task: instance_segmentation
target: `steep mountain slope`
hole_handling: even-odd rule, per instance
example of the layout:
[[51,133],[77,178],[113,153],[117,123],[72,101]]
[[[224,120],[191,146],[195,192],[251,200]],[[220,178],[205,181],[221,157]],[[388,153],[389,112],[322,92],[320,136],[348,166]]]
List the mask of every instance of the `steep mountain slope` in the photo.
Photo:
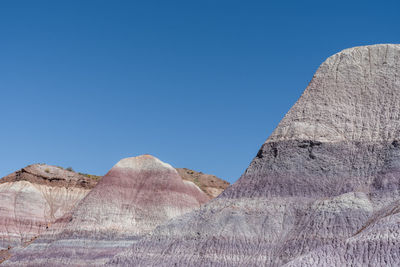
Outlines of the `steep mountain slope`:
[[[261,148],[242,177],[219,196],[198,210],[177,218],[157,228],[130,248],[114,257],[109,263],[115,265],[160,266],[279,266],[293,262],[293,266],[312,265],[321,250],[328,254],[327,266],[350,264],[348,258],[356,254],[353,264],[360,267],[371,255],[377,265],[396,264],[400,255],[396,223],[397,215],[387,206],[393,205],[397,208],[400,185],[400,119],[400,45],[375,45],[347,49],[327,59],[319,68],[306,90]],[[376,218],[376,214],[384,214],[387,209],[391,212],[389,217]],[[351,241],[356,250],[348,248]],[[390,240],[384,239],[391,231]],[[379,253],[373,253],[374,246]],[[343,242],[348,246],[343,250]]]
[[174,168],[149,155],[144,155],[133,158],[127,158],[120,161],[102,178],[96,186],[82,201],[73,212],[71,217],[60,231],[50,231],[39,238],[33,243],[5,263],[5,265],[53,266],[62,265],[86,266],[91,264],[100,265],[123,248],[129,246],[144,234],[170,219],[199,207],[210,199],[193,183],[182,179]]
[[93,188],[96,182],[94,180],[71,171],[65,170],[59,167],[40,164],[34,164],[26,167],[5,177],[0,180],[0,248],[3,252],[2,255],[9,256],[6,252],[15,247],[25,246],[31,242],[56,221],[70,212],[80,200],[86,196],[89,191]]

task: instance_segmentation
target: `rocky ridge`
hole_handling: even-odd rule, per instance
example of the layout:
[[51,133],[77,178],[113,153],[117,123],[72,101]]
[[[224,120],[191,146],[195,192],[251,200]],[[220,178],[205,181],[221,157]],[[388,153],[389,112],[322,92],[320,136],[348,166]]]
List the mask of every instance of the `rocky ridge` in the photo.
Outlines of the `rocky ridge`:
[[229,182],[223,180],[213,175],[206,174],[185,168],[175,168],[178,172],[182,179],[190,181],[196,184],[202,191],[208,195],[211,200],[216,197],[220,194],[230,185]]

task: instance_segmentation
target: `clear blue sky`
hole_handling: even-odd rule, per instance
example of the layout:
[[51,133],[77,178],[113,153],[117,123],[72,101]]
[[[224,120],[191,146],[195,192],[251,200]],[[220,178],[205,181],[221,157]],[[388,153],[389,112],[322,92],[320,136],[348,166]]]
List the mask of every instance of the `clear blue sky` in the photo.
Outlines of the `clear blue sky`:
[[376,43],[400,43],[400,1],[217,1],[213,0],[191,1],[28,1],[0,0],[0,130],[0,177],[30,164],[39,162],[73,168],[77,171],[103,175],[121,158],[149,153],[176,167],[185,167],[217,175],[232,182],[239,178],[266,139],[304,90],[319,65],[327,57],[345,48]]

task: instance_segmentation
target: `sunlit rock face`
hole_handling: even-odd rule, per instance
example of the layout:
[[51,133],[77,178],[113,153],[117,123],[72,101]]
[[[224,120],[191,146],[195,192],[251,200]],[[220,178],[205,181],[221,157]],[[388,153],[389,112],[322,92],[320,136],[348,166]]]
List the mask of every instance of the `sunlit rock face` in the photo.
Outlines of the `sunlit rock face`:
[[209,200],[208,196],[193,183],[182,179],[174,168],[150,155],[145,155],[137,157],[124,159],[117,163],[98,183],[95,187],[76,207],[67,221],[59,231],[48,231],[29,246],[19,252],[4,264],[6,265],[51,266],[66,265],[80,266],[95,265],[102,265],[114,255],[124,249],[130,246],[142,236],[152,230],[157,226],[173,218],[197,208]]
[[71,171],[65,170],[59,167],[42,164],[31,165],[0,179],[0,250],[5,251],[13,248],[26,246],[51,226],[54,227],[55,222],[70,213],[77,203],[87,195],[91,188],[96,184],[94,180]]
[[176,169],[183,180],[194,182],[202,191],[206,193],[207,197],[208,195],[211,200],[219,195],[230,185],[229,182],[223,180],[219,178],[214,175],[206,174],[185,168],[176,168]]
[[131,266],[284,266],[366,266],[369,261],[378,266],[395,266],[399,264],[400,250],[399,229],[400,149],[400,45],[374,45],[348,49],[332,56],[321,65],[303,94],[263,145],[241,178],[218,197],[198,210],[179,217],[157,228],[130,248],[120,253],[107,263],[112,265]]

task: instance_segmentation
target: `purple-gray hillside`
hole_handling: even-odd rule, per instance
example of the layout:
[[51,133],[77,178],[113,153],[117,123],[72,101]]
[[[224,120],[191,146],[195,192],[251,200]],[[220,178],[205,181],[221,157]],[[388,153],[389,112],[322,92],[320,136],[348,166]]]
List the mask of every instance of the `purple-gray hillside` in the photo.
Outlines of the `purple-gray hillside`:
[[263,145],[241,178],[218,197],[196,211],[186,214],[158,227],[127,250],[114,257],[109,263],[114,265],[157,266],[281,266],[286,264],[290,266],[362,266],[371,261],[376,266],[399,265],[400,252],[399,218],[400,160],[400,45],[389,44],[350,48],[330,57],[320,67],[301,97],[285,116],[276,129]]
[[[2,264],[8,266],[101,266],[116,254],[128,247],[143,235],[152,230],[157,226],[173,218],[198,208],[210,199],[198,186],[191,182],[184,180],[172,166],[150,155],[143,155],[122,159],[114,166],[75,207],[68,216],[56,221],[53,226],[39,235],[28,247],[11,250],[11,257]],[[30,206],[23,201],[22,206]]]

